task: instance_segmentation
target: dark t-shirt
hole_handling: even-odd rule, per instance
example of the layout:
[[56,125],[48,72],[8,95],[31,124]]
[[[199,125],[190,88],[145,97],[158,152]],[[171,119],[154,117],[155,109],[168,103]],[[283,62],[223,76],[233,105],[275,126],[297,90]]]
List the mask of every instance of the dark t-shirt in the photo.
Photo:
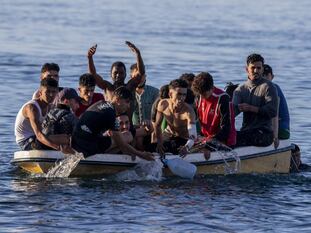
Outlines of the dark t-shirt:
[[105,102],[104,100],[97,102],[87,109],[87,110],[80,118],[77,124],[75,131],[83,132],[83,134],[87,134],[91,136],[97,136],[97,135],[101,136],[101,134],[108,130],[118,130],[119,126],[119,122],[116,118],[116,113],[113,107],[109,102]]

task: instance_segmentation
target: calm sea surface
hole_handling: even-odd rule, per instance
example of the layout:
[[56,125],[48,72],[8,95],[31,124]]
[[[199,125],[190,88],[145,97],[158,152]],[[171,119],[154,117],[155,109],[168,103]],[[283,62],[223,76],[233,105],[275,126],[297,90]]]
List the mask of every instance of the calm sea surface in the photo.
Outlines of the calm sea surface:
[[110,64],[117,60],[123,60],[128,68],[135,60],[134,55],[124,43],[125,39],[131,41],[139,47],[146,64],[148,83],[158,87],[186,72],[208,71],[213,75],[217,86],[223,88],[228,81],[239,83],[245,80],[245,57],[252,52],[261,53],[274,69],[276,83],[280,85],[288,101],[291,117],[291,140],[300,145],[304,163],[310,163],[311,139],[310,129],[311,69],[311,2],[307,0],[295,1],[286,0],[272,1],[265,0],[259,1],[238,0],[234,1],[200,1],[196,0],[167,1],[163,0],[155,1],[93,1],[71,0],[64,1],[0,0],[0,6],[0,136],[0,232],[286,232],[311,232],[311,173],[284,175],[214,176],[187,181],[180,179],[167,179],[160,182],[117,182],[108,179],[96,178],[91,179],[75,178],[49,180],[31,177],[10,164],[14,151],[18,150],[13,131],[16,114],[23,103],[30,99],[39,82],[40,66],[46,62],[57,62],[61,68],[61,86],[77,87],[79,75],[87,71],[86,53],[90,46],[97,42],[98,49],[95,59],[97,71],[109,80]]

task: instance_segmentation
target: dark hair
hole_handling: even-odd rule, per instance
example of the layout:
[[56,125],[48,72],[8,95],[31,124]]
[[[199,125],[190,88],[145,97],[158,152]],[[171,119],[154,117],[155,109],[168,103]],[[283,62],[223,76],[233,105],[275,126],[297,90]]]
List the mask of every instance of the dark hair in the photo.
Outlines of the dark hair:
[[115,62],[111,65],[111,69],[110,72],[112,72],[113,67],[123,67],[126,72],[126,68],[124,63],[120,61],[117,61]]
[[228,82],[225,87],[224,89],[227,94],[229,95],[230,99],[231,101],[233,97],[233,94],[235,90],[238,86],[238,84],[233,84],[232,82]]
[[60,71],[59,65],[55,63],[45,63],[41,68],[41,73],[45,73],[43,72],[54,70],[58,72]]
[[193,92],[197,94],[202,94],[206,92],[206,91],[210,91],[213,87],[214,86],[213,77],[207,72],[202,72],[195,76],[195,77],[191,87]]
[[193,82],[195,75],[192,73],[185,73],[183,74],[178,78],[187,82],[189,88],[191,88],[191,83]]
[[58,88],[58,83],[55,79],[51,78],[45,78],[47,79],[42,79],[40,82],[40,87],[53,87]]
[[192,90],[188,88],[187,89],[187,94],[185,100],[186,103],[191,105],[193,104],[195,100],[195,96]]
[[187,88],[188,86],[187,82],[183,80],[179,79],[174,79],[176,80],[172,80],[169,84],[169,89],[182,88]]
[[160,100],[161,99],[169,98],[169,85],[167,84],[165,85],[164,85],[160,88],[159,93]]
[[95,87],[96,83],[95,78],[92,74],[88,73],[84,73],[86,74],[81,75],[79,79],[79,84],[80,86],[91,87]]
[[252,64],[256,62],[262,62],[263,65],[264,63],[264,58],[259,54],[254,54],[256,53],[252,54],[251,54],[248,56],[246,61],[247,65]]
[[113,95],[119,98],[123,99],[127,99],[132,100],[133,96],[131,91],[124,86],[119,86],[121,87],[116,88],[113,93]]
[[300,149],[298,145],[297,144],[293,144],[294,148],[291,149],[292,154],[293,153],[300,152]]
[[263,75],[265,76],[269,74],[273,75],[273,71],[271,66],[267,64],[264,64],[264,70]]

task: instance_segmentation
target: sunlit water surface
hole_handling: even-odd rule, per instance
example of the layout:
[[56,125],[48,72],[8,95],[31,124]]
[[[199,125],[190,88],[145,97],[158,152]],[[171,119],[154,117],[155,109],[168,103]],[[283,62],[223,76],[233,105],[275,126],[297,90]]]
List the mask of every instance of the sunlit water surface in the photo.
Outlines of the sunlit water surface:
[[260,52],[274,69],[275,81],[281,86],[289,104],[291,119],[291,139],[300,145],[304,162],[310,163],[310,86],[311,18],[310,13],[311,5],[310,1],[266,1],[254,2],[245,0],[231,1],[106,1],[44,1],[2,0],[0,10],[0,107],[1,138],[0,143],[1,158],[0,163],[0,232],[182,232],[311,232],[311,177],[309,173],[284,175],[213,176],[197,178],[193,181],[178,179],[164,179],[160,181],[137,181],[127,182],[109,178],[78,178],[52,179],[40,178],[25,174],[10,164],[14,151],[18,150],[13,133],[15,116],[23,103],[30,99],[33,92],[38,86],[41,65],[46,62],[57,62],[61,68],[61,86],[77,87],[79,75],[87,71],[86,51],[92,44],[98,43],[98,51],[94,58],[98,72],[108,79],[111,63],[122,59],[128,68],[135,61],[135,57],[125,44],[125,39],[134,42],[140,49],[146,65],[148,83],[158,87],[186,72],[208,71],[213,75],[217,86],[223,88],[228,81],[239,83],[245,80],[245,57],[252,52]]

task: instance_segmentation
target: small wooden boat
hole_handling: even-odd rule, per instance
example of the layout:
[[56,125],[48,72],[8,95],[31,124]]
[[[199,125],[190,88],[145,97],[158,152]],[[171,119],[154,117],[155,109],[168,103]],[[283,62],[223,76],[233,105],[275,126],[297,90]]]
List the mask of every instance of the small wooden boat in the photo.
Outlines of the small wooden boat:
[[[235,173],[239,174],[260,173],[258,174],[270,173],[289,173],[292,145],[289,140],[281,140],[278,148],[276,149],[271,145],[267,147],[255,147],[253,146],[237,148],[229,152],[223,151],[212,152],[210,157],[207,161],[202,153],[194,153],[188,155],[183,159],[197,166],[196,175],[221,174]],[[77,167],[72,171],[71,175],[76,176],[111,175],[128,169],[133,167],[144,160],[137,157],[134,161],[130,156],[122,154],[97,154],[80,161]],[[42,150],[34,150],[30,151],[19,151],[14,153],[14,159],[10,162],[28,172],[38,174],[47,172],[58,160],[64,159],[64,155],[60,151]],[[165,166],[163,171],[165,176],[169,176],[173,175],[169,169]],[[165,159],[171,159],[179,157],[178,155],[167,155]]]

